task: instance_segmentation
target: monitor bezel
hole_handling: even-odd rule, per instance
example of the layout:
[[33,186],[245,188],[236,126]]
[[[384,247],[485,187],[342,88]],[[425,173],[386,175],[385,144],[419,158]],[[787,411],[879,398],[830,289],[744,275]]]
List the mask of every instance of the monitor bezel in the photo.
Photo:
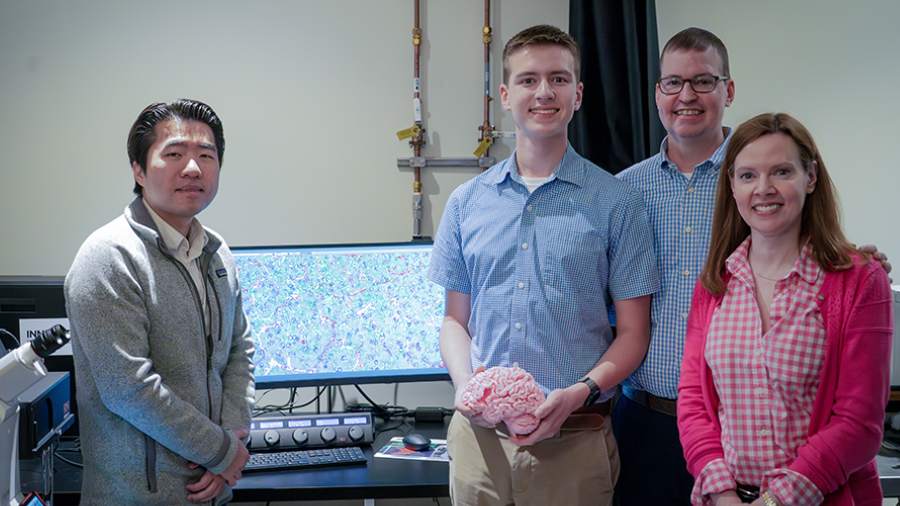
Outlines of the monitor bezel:
[[[451,378],[446,368],[438,369],[400,369],[394,370],[314,373],[270,376],[255,376],[255,384],[258,389],[368,384],[447,381]],[[419,246],[432,246],[434,241],[424,239],[402,242],[342,243],[308,244],[255,245],[230,246],[232,253],[237,254],[250,250],[255,251],[298,251],[324,249],[336,249],[383,248]],[[242,289],[245,280],[241,279]]]

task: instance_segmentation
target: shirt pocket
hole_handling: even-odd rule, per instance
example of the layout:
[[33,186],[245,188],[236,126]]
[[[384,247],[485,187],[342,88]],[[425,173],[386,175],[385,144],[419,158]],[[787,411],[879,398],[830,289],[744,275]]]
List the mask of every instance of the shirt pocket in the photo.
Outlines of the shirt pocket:
[[541,264],[541,278],[546,285],[558,289],[561,293],[570,295],[574,294],[585,295],[590,299],[603,300],[608,272],[606,257],[606,242],[587,220],[576,216],[568,220],[556,219],[544,224],[536,229],[535,245],[540,253],[539,257]]
[[605,242],[593,228],[577,218],[559,222],[543,230],[537,229],[535,244],[538,249],[540,266],[539,275],[547,293],[546,307],[550,317],[556,322],[563,322],[568,332],[577,334],[601,332],[608,326],[607,313],[607,275]]

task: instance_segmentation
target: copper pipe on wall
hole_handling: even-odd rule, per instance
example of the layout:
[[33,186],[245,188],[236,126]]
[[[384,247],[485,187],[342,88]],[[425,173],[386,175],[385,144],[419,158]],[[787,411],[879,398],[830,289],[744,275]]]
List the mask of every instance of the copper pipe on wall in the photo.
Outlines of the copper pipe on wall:
[[422,38],[423,33],[420,21],[420,0],[414,0],[414,24],[412,32],[412,39],[414,52],[413,85],[414,125],[396,132],[398,140],[408,140],[410,146],[413,150],[413,156],[409,158],[398,158],[397,163],[398,168],[411,167],[414,171],[413,194],[413,240],[430,239],[422,235],[423,205],[421,170],[427,166],[442,167],[461,167],[476,166],[485,170],[494,164],[495,160],[487,154],[495,137],[502,136],[490,122],[490,104],[493,99],[490,94],[491,80],[490,57],[490,48],[492,37],[492,28],[490,24],[490,0],[484,0],[484,22],[482,30],[482,38],[484,54],[484,65],[483,120],[478,128],[480,132],[478,145],[474,152],[475,158],[456,157],[452,158],[428,157],[423,156],[423,147],[426,142],[422,108],[420,61]]
[[[422,148],[425,143],[425,133],[423,125],[422,114],[420,67],[420,53],[422,37],[422,32],[420,24],[420,0],[414,0],[414,26],[412,32],[412,40],[414,51],[414,72],[413,91],[414,113],[414,134],[409,142],[413,150],[415,159],[421,159]],[[422,238],[421,232],[423,216],[421,170],[421,166],[414,166],[413,196],[413,240]]]
[[[491,82],[490,59],[490,53],[492,37],[492,28],[490,22],[490,0],[484,0],[484,18],[482,32],[484,71],[483,115],[483,121],[479,128],[480,133],[479,144],[473,154],[477,157],[484,159],[489,156],[489,149],[493,142],[494,126],[490,123]],[[482,170],[486,170],[488,165],[481,163]]]

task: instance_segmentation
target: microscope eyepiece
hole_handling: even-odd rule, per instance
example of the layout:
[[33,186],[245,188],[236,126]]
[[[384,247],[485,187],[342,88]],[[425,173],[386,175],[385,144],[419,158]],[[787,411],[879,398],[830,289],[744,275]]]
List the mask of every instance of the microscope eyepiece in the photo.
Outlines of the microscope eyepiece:
[[70,338],[69,331],[61,325],[57,324],[47,330],[41,331],[36,337],[32,339],[31,344],[32,348],[37,355],[45,359],[50,355],[69,342]]

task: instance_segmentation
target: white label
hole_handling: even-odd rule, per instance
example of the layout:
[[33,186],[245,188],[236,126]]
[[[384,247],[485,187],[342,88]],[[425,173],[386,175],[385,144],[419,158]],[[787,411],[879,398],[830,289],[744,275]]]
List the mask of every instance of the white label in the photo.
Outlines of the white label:
[[[70,330],[69,318],[24,318],[19,320],[19,327],[20,331],[19,338],[21,342],[29,341],[41,332],[46,330],[58,324],[62,325]],[[71,344],[67,344],[52,354],[54,355],[72,355]]]
[[414,121],[418,123],[422,121],[421,99],[417,98],[414,98]]

